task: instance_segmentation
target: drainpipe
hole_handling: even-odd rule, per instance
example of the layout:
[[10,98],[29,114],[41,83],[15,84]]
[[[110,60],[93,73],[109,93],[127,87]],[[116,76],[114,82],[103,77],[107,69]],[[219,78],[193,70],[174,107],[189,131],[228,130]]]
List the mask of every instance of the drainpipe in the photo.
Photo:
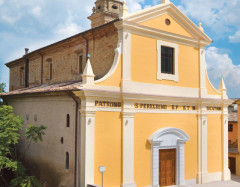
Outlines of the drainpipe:
[[78,125],[79,111],[78,109],[81,102],[79,98],[75,96],[76,95],[72,92],[68,92],[69,96],[74,100],[76,104],[75,113],[75,136],[74,134],[75,138],[75,145],[74,162],[74,187],[78,187],[78,182],[77,177],[79,172],[78,167]]

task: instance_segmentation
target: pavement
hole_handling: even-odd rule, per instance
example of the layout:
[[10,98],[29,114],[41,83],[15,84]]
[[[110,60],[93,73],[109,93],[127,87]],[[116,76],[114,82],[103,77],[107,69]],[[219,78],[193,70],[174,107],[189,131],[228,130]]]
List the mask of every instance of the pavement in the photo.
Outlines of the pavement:
[[231,179],[230,181],[222,181],[209,183],[205,184],[191,185],[183,185],[179,187],[240,187],[240,177],[238,176],[233,175],[232,174]]

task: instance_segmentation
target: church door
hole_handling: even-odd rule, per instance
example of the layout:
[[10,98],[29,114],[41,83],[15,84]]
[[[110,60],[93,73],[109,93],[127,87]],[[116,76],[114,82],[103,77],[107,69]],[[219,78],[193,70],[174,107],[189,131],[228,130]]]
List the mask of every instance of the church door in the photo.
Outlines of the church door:
[[175,185],[175,178],[176,169],[175,171],[176,165],[176,149],[161,150],[160,148],[159,153],[159,185],[160,187],[165,186]]

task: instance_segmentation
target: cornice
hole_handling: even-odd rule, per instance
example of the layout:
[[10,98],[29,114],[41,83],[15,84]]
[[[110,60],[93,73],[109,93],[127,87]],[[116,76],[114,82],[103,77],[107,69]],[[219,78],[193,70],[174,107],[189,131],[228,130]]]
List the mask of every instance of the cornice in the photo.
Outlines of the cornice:
[[193,47],[206,46],[211,44],[211,42],[206,42],[208,41],[196,39],[169,32],[163,31],[153,28],[141,25],[138,24],[133,22],[123,20],[121,21],[115,23],[115,24],[118,29],[122,29],[131,33],[134,34],[140,35],[152,38],[164,40],[180,44],[191,46]]

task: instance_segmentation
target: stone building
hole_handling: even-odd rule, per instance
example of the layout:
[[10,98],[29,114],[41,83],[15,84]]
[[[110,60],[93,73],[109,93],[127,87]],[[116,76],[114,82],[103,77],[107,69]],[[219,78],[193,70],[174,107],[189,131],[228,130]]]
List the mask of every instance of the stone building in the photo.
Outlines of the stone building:
[[[23,116],[26,125],[31,124],[47,126],[47,134],[44,138],[44,142],[34,145],[25,157],[25,161],[45,186],[72,186],[81,187],[101,185],[101,174],[98,170],[105,167],[104,178],[104,186],[109,187],[162,186],[203,183],[214,181],[231,179],[228,167],[228,107],[229,103],[223,79],[217,91],[208,80],[205,61],[205,48],[213,42],[205,33],[201,25],[197,26],[173,4],[167,0],[162,0],[161,4],[130,14],[125,3],[118,0],[96,0],[92,15],[88,18],[92,21],[92,29],[40,49],[26,54],[21,58],[5,64],[10,68],[10,91],[0,95],[6,103],[13,106],[16,114]],[[20,152],[26,147],[26,143],[23,138],[19,147]]]

